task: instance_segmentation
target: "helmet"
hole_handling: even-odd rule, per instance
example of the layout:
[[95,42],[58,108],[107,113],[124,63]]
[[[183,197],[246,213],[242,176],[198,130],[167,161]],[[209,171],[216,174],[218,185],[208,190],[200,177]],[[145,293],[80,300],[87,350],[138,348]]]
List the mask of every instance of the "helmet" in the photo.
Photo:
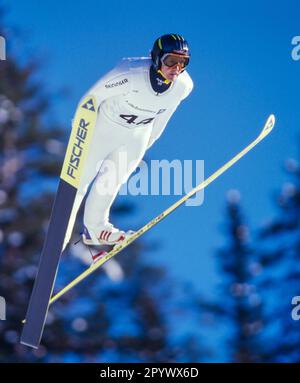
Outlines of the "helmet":
[[177,34],[167,34],[160,37],[155,41],[151,52],[151,56],[155,70],[159,70],[161,66],[161,59],[164,54],[169,53],[174,53],[190,57],[190,53],[188,44],[186,40],[181,36]]

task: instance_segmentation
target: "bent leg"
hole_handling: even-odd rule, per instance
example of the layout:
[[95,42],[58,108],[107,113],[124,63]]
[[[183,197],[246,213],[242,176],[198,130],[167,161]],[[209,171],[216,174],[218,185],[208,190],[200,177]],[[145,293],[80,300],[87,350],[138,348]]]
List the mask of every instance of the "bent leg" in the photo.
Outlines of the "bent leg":
[[84,215],[84,225],[96,233],[109,222],[109,215],[111,207],[123,183],[127,181],[129,177],[139,164],[145,153],[149,139],[150,132],[148,129],[147,131],[136,134],[132,137],[127,144],[120,147],[112,153],[105,159],[86,199]]
[[80,184],[77,191],[69,221],[63,245],[63,251],[70,240],[78,211],[90,185],[97,174],[104,160],[112,150],[113,151],[118,143],[113,138],[108,121],[99,114],[90,146],[89,153],[85,162],[80,179]]

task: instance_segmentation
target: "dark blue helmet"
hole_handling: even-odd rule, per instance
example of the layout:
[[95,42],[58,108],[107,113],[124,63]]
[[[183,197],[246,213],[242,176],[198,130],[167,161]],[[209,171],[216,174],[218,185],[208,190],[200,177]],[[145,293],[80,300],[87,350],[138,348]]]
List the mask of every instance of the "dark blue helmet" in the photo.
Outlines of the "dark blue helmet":
[[169,53],[175,53],[186,56],[190,56],[190,52],[188,44],[186,40],[181,36],[177,34],[167,34],[160,37],[155,41],[151,52],[151,56],[154,66],[156,70],[160,69],[161,65],[161,59],[164,54]]

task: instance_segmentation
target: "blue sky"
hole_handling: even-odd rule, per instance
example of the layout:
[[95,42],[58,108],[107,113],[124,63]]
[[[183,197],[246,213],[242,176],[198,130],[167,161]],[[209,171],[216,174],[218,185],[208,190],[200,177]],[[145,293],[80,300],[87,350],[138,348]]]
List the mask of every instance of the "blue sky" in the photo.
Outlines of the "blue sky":
[[[197,207],[182,207],[147,234],[147,238],[160,242],[162,247],[156,254],[148,252],[149,261],[160,262],[168,267],[171,273],[180,279],[194,283],[200,291],[213,297],[218,279],[213,251],[223,243],[222,227],[226,192],[232,188],[240,190],[245,213],[251,225],[256,226],[276,214],[270,197],[272,193],[280,188],[286,177],[282,170],[283,160],[298,154],[297,144],[300,116],[299,103],[300,61],[293,61],[291,56],[293,36],[300,35],[299,11],[300,5],[295,1],[280,2],[280,5],[271,1],[205,1],[140,2],[87,0],[83,2],[65,1],[61,2],[29,0],[25,2],[3,2],[10,5],[10,11],[6,19],[27,33],[24,47],[14,45],[14,41],[7,41],[7,45],[28,54],[34,53],[45,61],[41,73],[48,90],[54,91],[65,86],[70,89],[70,97],[65,101],[58,99],[53,108],[56,118],[67,127],[70,122],[78,101],[84,92],[122,57],[148,55],[154,40],[163,33],[179,33],[187,38],[191,46],[192,58],[188,70],[194,82],[194,89],[189,98],[185,100],[176,112],[162,137],[147,154],[148,159],[204,160],[206,178],[256,137],[270,112],[277,116],[277,125],[270,136],[229,171],[205,190],[204,205]],[[128,197],[137,204],[134,227],[142,225],[176,201],[176,196]]]

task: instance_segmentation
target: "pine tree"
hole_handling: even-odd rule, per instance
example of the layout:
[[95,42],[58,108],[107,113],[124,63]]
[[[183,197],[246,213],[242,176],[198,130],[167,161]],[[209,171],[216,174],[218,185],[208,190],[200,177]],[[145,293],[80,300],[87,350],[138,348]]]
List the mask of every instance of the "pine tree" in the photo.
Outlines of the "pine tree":
[[[57,125],[48,130],[42,120],[42,116],[48,106],[47,95],[41,92],[37,83],[31,80],[37,68],[35,62],[31,61],[21,65],[14,57],[12,52],[8,49],[6,61],[0,62],[0,131],[1,135],[0,150],[0,191],[1,199],[0,211],[1,245],[0,259],[1,265],[0,294],[5,297],[7,304],[7,321],[0,323],[3,337],[0,359],[8,361],[12,360],[14,353],[16,360],[23,359],[19,354],[18,340],[21,320],[24,315],[24,304],[28,299],[28,292],[35,270],[31,265],[37,261],[38,249],[42,247],[43,235],[43,228],[48,218],[52,197],[50,192],[45,192],[45,186],[53,181],[58,172],[63,148],[59,141],[62,132]],[[0,35],[13,37],[13,30],[1,28]]]
[[221,271],[220,298],[221,305],[219,308],[219,315],[226,325],[227,337],[227,347],[230,361],[235,362],[257,362],[261,361],[264,350],[261,343],[260,334],[263,328],[263,319],[261,298],[255,278],[255,270],[257,265],[254,248],[250,245],[249,234],[249,229],[242,214],[240,204],[240,197],[238,191],[229,191],[227,201],[227,209],[228,221],[226,225],[227,241],[227,245],[217,253]]
[[300,265],[299,267],[300,253],[300,168],[298,163],[295,159],[291,159],[286,162],[285,168],[292,181],[284,184],[282,189],[276,198],[277,206],[279,210],[279,215],[275,218],[267,222],[259,229],[260,251],[260,264],[264,271],[261,283],[262,287],[268,306],[268,322],[266,338],[266,342],[269,346],[266,356],[266,361],[277,362],[300,362],[300,342],[299,321],[293,319],[291,314],[293,308],[292,301],[293,297],[300,295],[299,283],[300,279]]

